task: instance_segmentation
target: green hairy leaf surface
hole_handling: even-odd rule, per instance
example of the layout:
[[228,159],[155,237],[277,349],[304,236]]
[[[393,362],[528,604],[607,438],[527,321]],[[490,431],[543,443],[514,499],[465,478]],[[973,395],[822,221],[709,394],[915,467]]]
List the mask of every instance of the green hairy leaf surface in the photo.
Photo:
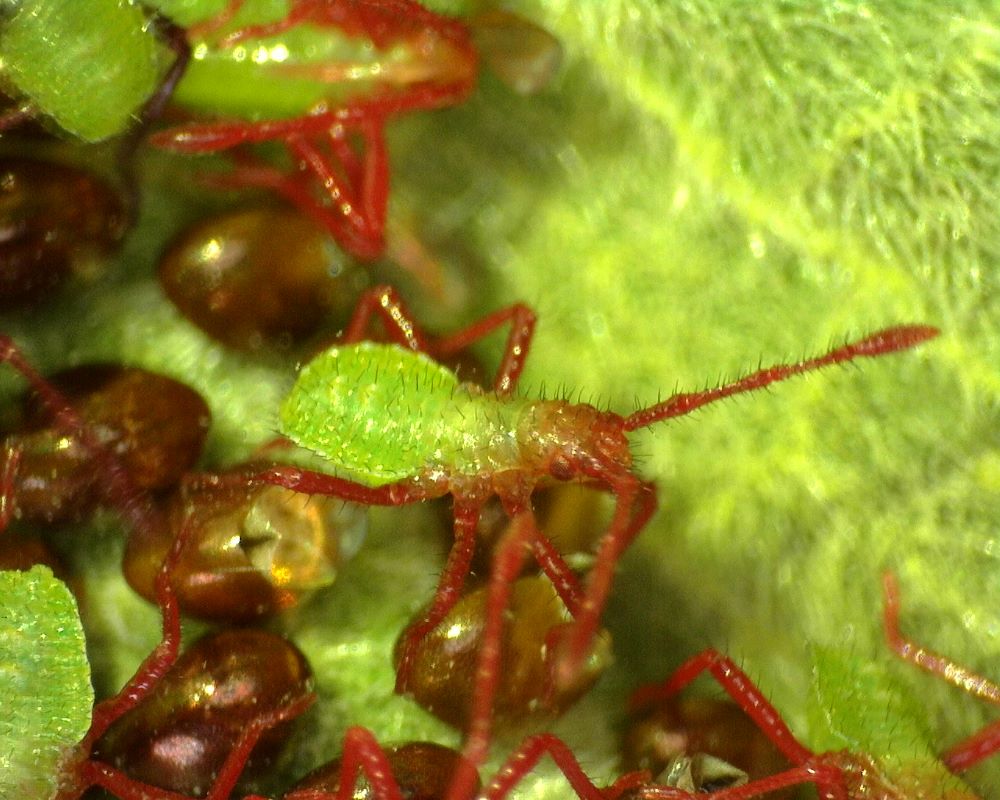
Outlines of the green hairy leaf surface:
[[[996,522],[1000,517],[1000,339],[998,335],[1000,16],[993,3],[925,4],[610,0],[599,3],[521,0],[509,6],[552,31],[564,43],[564,65],[555,83],[535,98],[514,97],[487,73],[472,99],[462,107],[396,120],[388,128],[393,171],[389,239],[420,244],[442,266],[445,290],[437,298],[388,260],[375,266],[373,280],[395,282],[431,331],[449,332],[517,299],[533,305],[540,321],[522,384],[527,395],[562,392],[626,413],[677,390],[696,390],[766,364],[794,360],[896,323],[940,326],[943,335],[916,350],[808,376],[633,434],[638,471],[660,487],[660,511],[623,560],[607,617],[618,659],[598,688],[551,728],[569,742],[596,781],[617,775],[617,738],[628,690],[662,677],[710,643],[733,656],[761,686],[805,745],[819,749],[848,747],[937,776],[939,794],[948,782],[935,755],[997,715],[997,710],[894,658],[882,640],[880,574],[892,568],[900,578],[903,631],[994,680],[1000,680],[1000,576]],[[146,153],[143,216],[120,257],[97,282],[73,287],[42,310],[5,317],[2,326],[46,369],[99,358],[123,360],[175,375],[206,395],[215,415],[207,464],[229,464],[275,434],[279,404],[295,378],[295,357],[240,357],[211,342],[169,306],[154,278],[160,252],[177,231],[233,198],[207,188],[194,177],[210,160]],[[383,742],[423,737],[455,744],[459,736],[392,692],[392,645],[401,627],[429,598],[444,557],[436,514],[418,508],[374,510],[372,535],[333,586],[277,624],[307,652],[321,695],[272,791],[335,754],[348,724],[367,724]],[[88,626],[100,691],[116,690],[158,639],[157,615],[120,583],[120,531],[104,520],[85,544],[70,548],[92,595]],[[523,797],[568,797],[570,789],[551,769],[543,769],[521,789]],[[984,798],[1000,792],[1000,757],[963,777]],[[497,762],[526,732],[516,730],[497,742]],[[487,365],[496,365],[502,336],[479,350]]]

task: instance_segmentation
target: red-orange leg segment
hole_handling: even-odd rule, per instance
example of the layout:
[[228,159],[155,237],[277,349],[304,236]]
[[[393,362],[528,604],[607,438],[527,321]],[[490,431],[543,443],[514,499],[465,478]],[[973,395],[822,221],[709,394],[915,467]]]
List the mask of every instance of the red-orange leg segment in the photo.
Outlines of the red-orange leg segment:
[[617,477],[605,479],[616,499],[615,511],[608,529],[602,537],[575,621],[571,626],[556,666],[555,683],[563,686],[571,684],[585,659],[599,627],[600,619],[613,583],[615,569],[621,556],[649,520],[656,508],[656,492],[654,484],[642,482],[627,472]]
[[382,285],[368,290],[362,295],[343,336],[343,343],[362,341],[368,335],[370,322],[373,315],[380,317],[389,338],[400,346],[435,357],[444,357],[453,355],[489,335],[504,324],[510,322],[511,326],[501,363],[494,381],[494,389],[501,395],[510,394],[515,390],[531,346],[537,317],[528,306],[518,303],[495,312],[454,334],[433,340],[423,332],[406,305],[392,286]]
[[[739,786],[707,795],[714,800],[747,800],[787,786],[813,782],[823,798],[831,800],[849,800],[844,775],[841,769],[816,755],[797,740],[774,707],[743,671],[728,657],[710,648],[684,662],[664,683],[641,687],[630,697],[630,707],[636,709],[678,693],[704,672],[709,672],[726,692],[743,710],[770,740],[795,766],[789,770]],[[654,788],[641,791],[644,796],[666,798],[677,796]]]
[[[926,671],[938,676],[971,694],[996,705],[1000,705],[1000,686],[962,666],[947,657],[925,648],[910,639],[903,636],[899,627],[900,602],[898,585],[895,577],[890,571],[883,574],[884,614],[883,618],[886,641],[891,649],[902,659]],[[1000,720],[990,724],[949,748],[942,756],[942,760],[952,772],[960,773],[1000,751]]]

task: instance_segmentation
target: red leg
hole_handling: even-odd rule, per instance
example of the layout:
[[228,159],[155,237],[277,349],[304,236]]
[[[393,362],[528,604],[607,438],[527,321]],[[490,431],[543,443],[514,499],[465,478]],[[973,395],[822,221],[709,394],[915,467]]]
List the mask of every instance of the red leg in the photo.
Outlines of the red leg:
[[656,509],[656,494],[654,484],[644,483],[627,473],[608,479],[616,500],[615,512],[607,531],[602,537],[579,611],[564,643],[556,668],[556,684],[565,687],[572,683],[586,657],[595,635],[613,582],[615,569],[622,554],[646,524]]
[[505,323],[511,324],[503,358],[494,382],[494,389],[500,394],[509,394],[515,389],[529,351],[537,316],[528,306],[518,303],[493,313],[454,334],[436,339],[429,338],[416,323],[413,315],[393,287],[382,285],[368,290],[362,295],[342,340],[347,343],[360,341],[367,337],[372,316],[379,315],[390,339],[401,346],[436,357],[444,357],[453,355],[490,334]]
[[0,467],[0,534],[7,529],[15,513],[16,503],[16,483],[18,471],[23,454],[23,449],[17,445],[5,442],[3,446],[2,467]]
[[235,156],[236,166],[232,171],[203,176],[202,181],[211,186],[227,188],[260,188],[274,191],[325,230],[344,248],[360,259],[371,260],[381,255],[382,246],[381,242],[357,235],[340,211],[318,200],[307,178],[288,174],[244,153],[239,153]]
[[[382,130],[383,119],[365,119],[359,124],[364,146],[360,184],[354,185],[335,169],[330,161],[309,138],[298,134],[289,135],[286,140],[290,153],[304,164],[311,175],[309,184],[321,188],[335,212],[330,221],[336,220],[336,227],[329,230],[336,240],[358,257],[375,258],[384,250],[384,231],[389,179],[385,146]],[[303,186],[303,194],[311,204],[320,205],[309,189]]]
[[732,660],[715,650],[710,648],[684,662],[664,683],[642,687],[633,694],[629,702],[631,708],[636,709],[677,694],[702,673],[709,671],[726,692],[760,728],[789,761],[798,765],[811,761],[814,754],[798,742],[775,709],[748,677]]
[[753,391],[784,380],[796,375],[863,357],[875,357],[913,347],[938,335],[940,331],[930,326],[918,325],[891,327],[860,340],[837,348],[822,356],[787,365],[777,365],[754,372],[738,380],[712,389],[699,392],[676,394],[664,401],[636,412],[625,419],[624,431],[633,431],[664,419],[688,414],[700,407],[737,394]]
[[470,571],[475,545],[476,533],[481,507],[480,503],[461,503],[456,500],[454,506],[454,541],[438,583],[431,605],[421,622],[410,627],[401,645],[395,692],[404,695],[408,690],[415,657],[420,643],[430,631],[434,630],[448,614],[458,601],[466,577]]
[[[363,727],[353,726],[345,732],[337,794],[315,789],[299,789],[284,795],[284,800],[350,800],[358,795],[358,779],[362,774],[369,784],[372,800],[403,800],[403,795],[394,777],[389,759],[373,735]],[[369,796],[366,789],[365,796]]]
[[202,474],[189,476],[185,482],[186,486],[216,485],[227,483],[239,486],[253,487],[267,484],[281,486],[296,492],[329,496],[365,505],[392,506],[405,505],[439,497],[448,492],[446,486],[430,487],[405,480],[376,487],[371,487],[323,473],[286,466],[275,466],[251,475],[233,473],[221,474]]
[[157,575],[155,582],[156,603],[161,610],[162,626],[161,641],[116,696],[103,701],[95,706],[90,728],[80,745],[89,753],[92,746],[106,731],[112,723],[140,703],[155,687],[177,660],[181,639],[180,615],[176,596],[170,580],[193,528],[193,521],[189,518],[178,533]]
[[[899,615],[900,605],[898,584],[893,574],[887,571],[883,576],[884,614],[883,618],[886,641],[891,649],[902,659],[953,684],[971,694],[994,704],[1000,705],[1000,686],[960,665],[945,656],[924,648],[901,634],[899,626]],[[941,757],[952,772],[961,772],[1000,751],[1000,720],[989,725],[948,749]]]
[[[65,778],[56,800],[75,800],[92,784],[100,781],[101,765],[89,759],[94,745],[114,722],[144,700],[177,660],[181,638],[180,618],[176,597],[169,578],[180,558],[192,527],[187,522],[178,534],[157,575],[155,583],[156,601],[161,610],[162,624],[161,641],[144,661],[118,694],[99,703],[93,709],[91,727],[75,749],[77,757],[67,762],[72,773]],[[128,796],[123,795],[124,800],[131,800]]]
[[[263,714],[255,719],[245,728],[233,750],[229,753],[212,786],[205,796],[206,800],[225,800],[229,798],[248,758],[263,733],[281,723],[292,719],[305,711],[315,700],[314,695],[307,695],[276,711]],[[90,785],[102,787],[121,800],[191,800],[191,798],[135,780],[122,771],[101,762],[92,761],[86,764],[84,771]],[[244,800],[255,800],[250,796]]]
[[574,618],[579,615],[583,602],[583,591],[575,575],[547,536],[537,530],[531,546],[536,561],[555,589],[560,599]]
[[[630,707],[636,709],[677,694],[702,673],[708,671],[769,739],[795,766],[789,770],[743,785],[707,795],[714,800],[746,800],[786,786],[812,782],[820,789],[822,797],[832,800],[848,800],[845,776],[840,766],[809,750],[796,739],[777,711],[750,679],[731,659],[713,649],[708,649],[683,663],[666,682],[640,688],[630,697]],[[660,797],[672,796],[643,790],[643,794]]]
[[456,353],[486,336],[503,324],[510,321],[511,327],[501,363],[494,381],[494,390],[501,395],[508,395],[515,390],[526,360],[532,340],[537,318],[532,309],[522,303],[518,303],[493,313],[457,333],[437,340],[434,345],[434,354],[445,355]]
[[428,353],[431,347],[429,339],[414,320],[413,315],[393,287],[386,285],[371,288],[362,294],[342,338],[343,343],[354,343],[368,338],[371,319],[376,314],[382,321],[386,333],[392,341],[403,347],[417,352]]
[[638,787],[648,776],[644,773],[631,773],[619,779],[609,791],[602,791],[586,775],[572,752],[566,744],[552,734],[539,734],[527,738],[510,756],[489,783],[482,795],[487,800],[502,800],[510,795],[517,783],[533,770],[544,755],[548,754],[563,773],[580,800],[610,800],[623,794],[626,790]]
[[255,122],[243,120],[184,124],[150,135],[149,140],[154,146],[176,152],[191,154],[218,152],[239,145],[275,141],[284,141],[295,135],[310,137],[325,135],[338,126],[354,128],[368,120],[377,119],[384,120],[413,111],[426,110],[452,105],[465,98],[455,98],[453,87],[445,86],[414,87],[407,93],[392,93],[364,99],[358,99],[330,110],[318,107],[298,117],[266,120]]
[[477,770],[487,758],[492,735],[492,716],[501,663],[501,646],[505,612],[508,607],[513,583],[522,570],[531,542],[538,534],[533,512],[525,510],[515,516],[509,529],[498,544],[491,567],[482,640],[477,663],[469,725],[463,750],[464,760],[454,776],[445,800],[464,800],[473,794],[477,778]]

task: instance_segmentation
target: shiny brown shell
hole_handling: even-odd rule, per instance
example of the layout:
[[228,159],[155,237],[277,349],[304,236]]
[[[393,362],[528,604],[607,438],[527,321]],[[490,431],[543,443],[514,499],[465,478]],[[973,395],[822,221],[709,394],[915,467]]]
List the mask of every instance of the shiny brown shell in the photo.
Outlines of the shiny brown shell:
[[[118,719],[95,745],[93,757],[111,764],[140,781],[192,797],[203,797],[246,725],[263,713],[281,708],[310,691],[312,683],[311,671],[302,653],[291,643],[272,633],[250,629],[236,629],[207,635],[188,648],[151,694],[141,704]],[[254,750],[244,772],[244,779],[266,768],[292,731],[285,723],[267,731]]]
[[128,220],[120,194],[103,180],[79,168],[59,163],[26,158],[0,157],[0,309],[5,310],[44,299],[72,274],[91,274],[112,251],[125,233]]
[[[58,372],[48,380],[64,396],[82,420],[91,436],[115,455],[139,490],[161,490],[175,484],[198,460],[210,422],[210,410],[198,393],[178,381],[143,369],[105,364],[90,364]],[[92,453],[79,438],[66,436],[63,428],[55,425],[49,412],[32,392],[23,401],[22,421],[6,440],[7,444],[21,448],[22,455],[15,482],[15,513],[19,517],[42,522],[60,522],[85,517],[98,502],[105,502],[100,471],[94,468]]]
[[[275,486],[240,487],[237,480],[244,472],[238,469],[222,475],[228,482],[210,483],[176,493],[170,498],[166,527],[135,533],[128,540],[122,568],[127,580],[137,592],[153,602],[155,578],[177,532],[190,517],[188,543],[171,577],[182,612],[202,619],[234,623],[249,622],[296,605],[311,592],[334,582],[343,561],[357,550],[368,526],[365,508],[333,498],[306,495]],[[248,466],[247,471],[259,470],[262,464]]]
[[[569,621],[569,617],[548,579],[541,577],[522,577],[513,586],[501,643],[500,677],[494,707],[494,720],[498,726],[510,728],[532,719],[557,716],[563,713],[592,686],[610,663],[610,635],[605,631],[596,637],[594,649],[574,683],[564,689],[556,689],[551,673],[554,643]],[[479,588],[464,595],[438,627],[426,635],[417,647],[409,682],[409,691],[415,701],[429,712],[455,727],[464,729],[468,723],[477,661],[483,638],[487,597],[487,588]],[[396,658],[398,663],[399,647],[405,632],[397,642]]]
[[304,341],[326,325],[332,330],[349,319],[358,293],[367,285],[367,272],[340,250],[325,231],[294,210],[278,207],[263,207],[228,212],[199,223],[175,241],[160,260],[159,279],[166,294],[183,315],[217,341],[243,351],[289,346]]

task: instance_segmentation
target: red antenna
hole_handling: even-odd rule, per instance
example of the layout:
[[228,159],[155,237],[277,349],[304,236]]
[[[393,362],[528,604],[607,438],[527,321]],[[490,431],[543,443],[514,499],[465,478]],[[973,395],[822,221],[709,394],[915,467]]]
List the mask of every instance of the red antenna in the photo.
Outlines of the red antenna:
[[635,412],[624,419],[624,430],[632,431],[665,419],[685,415],[701,407],[731,396],[757,390],[799,374],[862,357],[875,357],[910,348],[939,335],[940,331],[933,326],[921,325],[908,325],[887,328],[855,342],[841,346],[821,356],[790,364],[772,366],[752,373],[730,383],[699,392],[675,394],[666,400]]

